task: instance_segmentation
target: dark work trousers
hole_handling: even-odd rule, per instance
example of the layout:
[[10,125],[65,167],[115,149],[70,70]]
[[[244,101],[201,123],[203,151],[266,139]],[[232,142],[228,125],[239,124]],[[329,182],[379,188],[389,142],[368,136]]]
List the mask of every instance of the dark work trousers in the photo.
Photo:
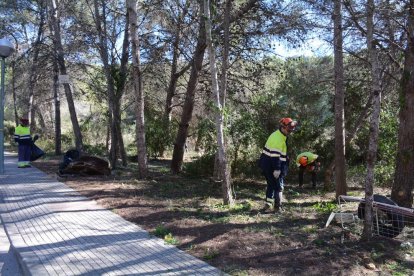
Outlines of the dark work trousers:
[[[306,170],[306,166],[300,166],[299,169],[299,185],[301,188],[303,184],[304,174]],[[308,173],[312,174],[311,175],[312,186],[315,187],[316,187],[316,171],[312,171]]]
[[271,199],[275,199],[275,206],[281,206],[281,199],[282,193],[284,186],[284,180],[282,176],[277,179],[273,176],[273,172],[271,171],[263,171],[263,173],[265,177],[267,182],[266,197],[267,198]]
[[19,144],[18,147],[18,165],[27,165],[30,163],[31,151],[31,145],[29,144]]

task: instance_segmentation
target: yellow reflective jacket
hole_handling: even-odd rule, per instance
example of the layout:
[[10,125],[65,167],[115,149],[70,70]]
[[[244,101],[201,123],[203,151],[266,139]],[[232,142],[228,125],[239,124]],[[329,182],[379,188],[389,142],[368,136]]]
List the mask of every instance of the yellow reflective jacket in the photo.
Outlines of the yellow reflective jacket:
[[30,132],[30,129],[27,125],[27,127],[20,125],[18,125],[15,129],[14,137],[14,141],[18,143],[20,145],[30,145],[32,142],[32,140]]

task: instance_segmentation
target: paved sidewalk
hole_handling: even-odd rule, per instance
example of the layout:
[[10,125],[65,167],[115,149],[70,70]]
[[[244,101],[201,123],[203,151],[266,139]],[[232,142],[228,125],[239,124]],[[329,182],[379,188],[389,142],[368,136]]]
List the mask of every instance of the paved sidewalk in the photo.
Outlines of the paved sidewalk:
[[136,225],[126,221],[119,216],[99,206],[94,202],[82,196],[64,184],[50,178],[45,174],[35,168],[17,169],[17,158],[5,155],[5,173],[0,176],[0,215],[10,241],[22,267],[24,275],[223,275],[221,271],[194,257],[172,246],[164,244],[163,240],[149,236],[147,232]]

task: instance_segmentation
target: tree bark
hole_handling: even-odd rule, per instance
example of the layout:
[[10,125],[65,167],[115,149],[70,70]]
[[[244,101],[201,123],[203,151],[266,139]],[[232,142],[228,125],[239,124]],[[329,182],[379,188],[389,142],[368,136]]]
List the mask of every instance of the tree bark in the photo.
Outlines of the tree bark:
[[105,5],[102,1],[102,16],[99,10],[99,0],[94,0],[95,20],[95,25],[97,30],[99,42],[98,43],[98,48],[103,65],[104,72],[107,83],[107,98],[109,115],[108,118],[108,123],[110,126],[110,139],[109,160],[112,168],[116,168],[117,154],[118,143],[117,136],[117,131],[116,120],[114,116],[115,108],[115,85],[113,76],[111,71],[111,67],[109,61],[106,24],[104,22],[106,15]]
[[374,174],[375,164],[377,157],[378,141],[381,104],[380,70],[378,60],[378,55],[375,44],[373,35],[374,33],[374,25],[373,20],[375,8],[374,1],[372,0],[368,0],[366,5],[367,15],[367,46],[369,58],[371,65],[371,87],[373,96],[373,111],[371,117],[369,141],[367,157],[367,173],[365,183],[365,214],[364,227],[362,237],[365,240],[370,240],[372,236],[373,210],[372,208],[373,200]]
[[148,172],[147,165],[147,157],[145,137],[145,129],[144,106],[144,93],[142,85],[142,73],[140,67],[140,43],[138,34],[137,29],[137,4],[136,0],[127,0],[127,6],[130,18],[129,17],[130,25],[130,31],[132,54],[133,71],[132,76],[134,85],[134,89],[136,96],[136,137],[137,141],[138,163],[138,173],[141,178],[145,178]]
[[[59,66],[59,70],[61,75],[67,75],[67,71],[65,61],[60,31],[59,15],[55,0],[48,0],[50,16],[49,26],[53,35],[53,40],[55,51],[58,56],[56,58]],[[68,105],[69,111],[74,133],[75,139],[76,149],[82,152],[83,146],[82,135],[78,121],[75,107],[71,89],[69,83],[65,83],[64,86],[65,94]]]
[[336,199],[341,195],[346,195],[347,191],[346,177],[345,146],[345,137],[344,114],[344,79],[343,56],[342,20],[341,10],[342,0],[335,0],[334,3],[334,60],[335,82],[335,171]]
[[58,78],[59,72],[58,65],[56,61],[54,59],[53,64],[54,71],[53,86],[53,94],[54,104],[55,134],[55,155],[59,155],[62,153],[61,146],[61,120],[60,105],[59,84]]
[[121,114],[121,100],[124,93],[127,79],[128,72],[129,50],[129,15],[127,9],[125,26],[123,43],[121,59],[120,63],[120,67],[119,76],[116,88],[115,99],[115,104],[114,117],[116,122],[115,125],[117,126],[116,131],[117,138],[118,144],[118,150],[120,154],[123,166],[127,166],[127,156],[124,144],[121,125],[122,121]]
[[28,114],[27,114],[30,121],[30,130],[34,131],[36,127],[35,114],[36,105],[35,104],[35,91],[38,75],[38,62],[40,47],[42,40],[44,29],[43,31],[45,20],[45,9],[43,0],[38,2],[40,14],[40,18],[36,40],[33,46],[33,58],[31,66],[29,73],[29,83],[28,87],[29,93],[29,105],[27,109]]
[[410,0],[408,7],[407,37],[408,41],[405,53],[405,57],[404,68],[401,83],[399,121],[398,140],[398,144],[394,182],[392,189],[391,198],[400,206],[411,208],[413,203],[413,197],[412,193],[414,182],[413,183],[414,175],[414,101],[414,76],[412,73],[414,70],[414,1]]
[[[189,81],[187,86],[185,102],[184,103],[181,119],[174,146],[172,161],[171,165],[171,169],[173,173],[177,173],[181,172],[182,168],[185,146],[186,141],[188,134],[189,123],[191,119],[194,106],[195,98],[196,87],[198,82],[199,73],[202,67],[203,60],[206,47],[205,26],[204,21],[202,17],[202,12],[200,11],[199,19],[200,24],[199,29],[199,33],[196,47],[193,59]],[[200,7],[202,7],[202,3],[200,3]]]
[[[234,200],[232,191],[230,170],[229,170],[225,145],[224,124],[224,120],[221,93],[219,89],[217,72],[215,54],[212,40],[211,29],[210,4],[208,0],[204,0],[204,12],[206,32],[206,41],[209,53],[210,68],[212,83],[212,91],[215,98],[215,102],[216,106],[215,110],[217,138],[218,154],[218,168],[220,180],[222,183],[222,189],[223,203],[231,206],[234,205]],[[227,68],[223,69],[227,71]],[[226,79],[222,80],[226,82]]]

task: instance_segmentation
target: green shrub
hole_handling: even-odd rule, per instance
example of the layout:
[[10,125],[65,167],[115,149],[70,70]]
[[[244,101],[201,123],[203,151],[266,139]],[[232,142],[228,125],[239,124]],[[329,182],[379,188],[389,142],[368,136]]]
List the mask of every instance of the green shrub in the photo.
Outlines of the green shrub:
[[213,154],[206,154],[208,155],[204,155],[199,158],[192,161],[184,164],[184,172],[192,176],[212,176],[213,174],[214,169],[215,155]]
[[314,209],[318,212],[321,213],[330,213],[335,210],[337,209],[337,204],[334,202],[319,202],[315,204],[311,207]]
[[163,238],[167,235],[170,234],[170,231],[162,225],[158,225],[154,231],[153,230],[152,234],[157,237]]
[[84,144],[83,147],[84,151],[91,155],[104,156],[108,155],[107,154],[106,148],[104,144],[95,144],[97,145]]

